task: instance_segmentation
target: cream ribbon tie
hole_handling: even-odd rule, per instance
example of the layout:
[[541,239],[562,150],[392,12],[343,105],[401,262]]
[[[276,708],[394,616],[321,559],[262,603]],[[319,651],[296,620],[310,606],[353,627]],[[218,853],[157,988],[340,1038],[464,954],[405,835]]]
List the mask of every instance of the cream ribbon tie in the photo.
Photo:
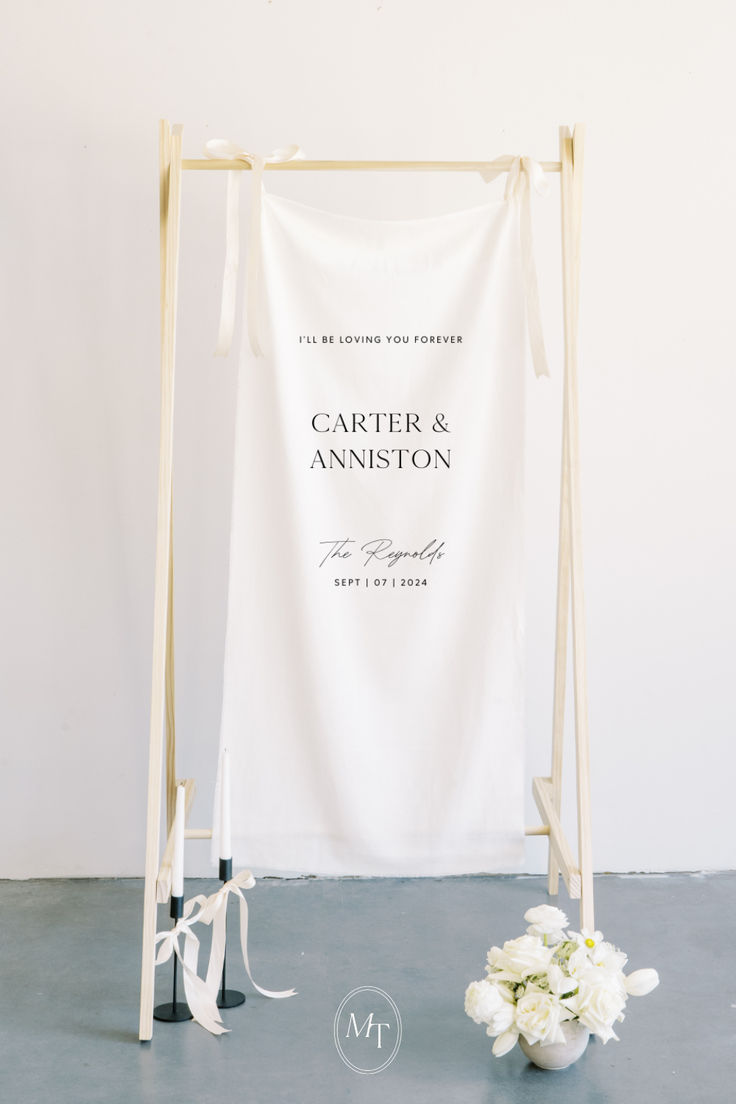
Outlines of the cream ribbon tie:
[[[266,164],[282,163],[295,159],[304,159],[304,154],[298,145],[290,145],[277,148],[267,155],[252,154],[228,139],[212,139],[206,143],[204,152],[207,158],[247,162],[252,167],[253,181],[246,273],[246,316],[249,341],[254,355],[262,356],[259,332],[261,269],[261,217],[263,173]],[[219,330],[215,356],[227,356],[231,348],[235,321],[240,246],[239,235],[239,194],[240,170],[227,173],[226,230],[226,249]]]
[[248,954],[248,905],[242,890],[254,888],[256,882],[250,870],[243,870],[222,886],[217,892],[207,899],[197,918],[206,924],[213,924],[210,957],[205,984],[209,992],[216,994],[222,974],[226,942],[226,927],[227,905],[231,893],[240,899],[240,944],[245,969],[250,982],[259,993],[269,998],[280,999],[296,995],[296,990],[273,991],[263,988],[255,982],[251,973]]
[[[223,1025],[216,1002],[217,986],[213,990],[197,973],[199,941],[191,929],[192,925],[201,920],[203,908],[208,902],[203,895],[197,895],[185,903],[183,915],[171,929],[156,934],[155,943],[160,944],[155,960],[156,965],[164,964],[175,954],[182,967],[185,994],[193,1019],[212,1034],[218,1035],[229,1031]],[[195,905],[200,905],[200,912],[194,913]],[[183,952],[180,946],[180,937],[184,943]]]
[[[526,156],[515,156],[508,171],[504,199],[518,203],[522,270],[526,301],[527,326],[534,370],[537,376],[549,375],[542,328],[537,277],[533,246],[531,207],[531,191],[543,196],[549,192],[549,181],[540,163]],[[279,147],[266,156],[249,152],[228,139],[212,139],[205,144],[205,156],[214,159],[246,162],[252,167],[253,183],[246,268],[245,312],[249,342],[254,356],[263,355],[260,337],[261,294],[261,221],[264,166],[268,164],[275,164],[305,157],[298,145]],[[232,346],[235,320],[240,248],[239,225],[239,170],[227,173],[226,230],[226,246],[219,328],[215,356],[227,356]],[[480,174],[487,183],[506,170],[505,159],[500,159],[498,168],[492,165]]]
[[[537,277],[533,245],[531,207],[531,190],[543,197],[549,193],[549,180],[540,163],[529,157],[515,156],[508,173],[504,196],[505,201],[516,201],[519,205],[519,224],[522,270],[526,301],[527,327],[534,368],[537,377],[550,375],[547,362],[542,326]],[[497,169],[492,167],[481,172],[483,179],[489,182],[505,171],[502,165]]]

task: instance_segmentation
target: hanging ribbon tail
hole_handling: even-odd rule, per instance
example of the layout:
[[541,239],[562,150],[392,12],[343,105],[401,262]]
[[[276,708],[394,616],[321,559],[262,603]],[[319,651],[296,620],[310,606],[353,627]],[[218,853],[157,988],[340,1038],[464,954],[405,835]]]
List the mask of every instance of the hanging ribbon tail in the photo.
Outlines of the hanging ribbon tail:
[[[250,153],[228,139],[212,139],[206,143],[204,151],[206,158],[248,162],[253,170],[253,181],[246,275],[246,316],[248,335],[252,351],[255,356],[262,356],[259,331],[261,287],[261,210],[263,168],[266,163],[278,163],[303,158],[304,154],[298,145],[279,147],[266,156]],[[226,227],[226,244],[219,327],[215,356],[227,356],[230,351],[234,334],[240,250],[239,208],[240,204],[240,170],[227,172]]]
[[249,233],[246,272],[245,311],[249,343],[254,357],[263,356],[260,339],[259,328],[261,305],[262,270],[262,255],[261,234],[264,158],[255,156],[252,161],[252,180]]
[[240,942],[246,974],[256,991],[269,998],[280,999],[295,995],[295,990],[279,991],[272,991],[259,986],[253,979],[250,968],[247,945],[248,929],[248,906],[241,888],[250,889],[256,884],[250,871],[244,870],[222,886],[218,892],[208,899],[207,904],[200,915],[203,922],[213,924],[211,949],[205,984],[211,994],[216,994],[220,984],[226,948],[226,922],[228,898],[231,893],[240,898]]
[[183,969],[185,995],[194,1020],[212,1034],[217,1035],[226,1033],[230,1030],[223,1025],[216,1002],[216,998],[211,992],[204,981],[197,975],[197,965],[199,941],[190,930],[189,937],[185,939],[184,956],[182,961]]
[[258,992],[266,997],[274,999],[282,999],[296,995],[296,990],[292,989],[281,991],[271,991],[260,986],[255,982],[250,969],[247,944],[248,940],[248,906],[245,896],[238,891],[240,899],[240,938],[241,948],[245,969],[250,982]]
[[[550,376],[547,360],[541,318],[537,276],[533,245],[531,207],[531,190],[543,196],[549,192],[549,181],[541,165],[532,158],[516,156],[508,172],[504,196],[505,200],[513,200],[519,203],[519,224],[522,276],[524,285],[528,334],[534,370],[537,377]],[[480,174],[487,183],[504,172],[503,159],[499,159],[499,168],[492,164]]]
[[[184,915],[171,930],[156,934],[155,942],[161,944],[155,959],[155,965],[165,963],[174,953],[182,967],[185,996],[194,1020],[212,1034],[219,1035],[229,1031],[223,1025],[216,1002],[216,998],[197,973],[199,941],[190,926],[201,919],[201,911],[196,915],[191,915],[195,903],[206,904],[206,900],[201,894],[186,903]],[[179,944],[180,935],[184,941],[184,950],[182,954]]]
[[[211,994],[216,993],[220,985],[225,954],[226,938],[226,927],[227,895],[219,900],[221,901],[211,916],[212,928],[212,936],[209,961],[205,981],[208,990]],[[219,892],[216,897],[220,897]]]
[[225,262],[222,287],[220,316],[215,356],[226,357],[231,348],[234,331],[240,246],[239,222],[240,180],[241,173],[235,171],[228,171],[227,177],[226,220],[226,245]]

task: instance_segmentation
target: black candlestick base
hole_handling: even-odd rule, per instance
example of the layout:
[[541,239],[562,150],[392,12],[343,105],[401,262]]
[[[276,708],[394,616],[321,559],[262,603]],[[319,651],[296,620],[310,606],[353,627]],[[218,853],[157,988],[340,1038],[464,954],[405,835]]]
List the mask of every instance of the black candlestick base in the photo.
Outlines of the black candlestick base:
[[[193,1019],[192,1014],[187,1003],[177,1001],[177,983],[178,963],[176,953],[173,953],[173,983],[172,1002],[168,1002],[155,1006],[153,1014],[155,1020],[167,1022],[183,1022]],[[170,901],[170,916],[175,922],[183,916],[183,896],[176,896],[172,895]]]
[[245,994],[239,991],[230,989],[221,990],[220,988],[216,1003],[218,1008],[225,1009],[236,1007],[245,1003],[246,999]]
[[190,1020],[193,1018],[190,1010],[188,1004],[180,1002],[175,1003],[169,1002],[155,1006],[153,1014],[155,1020],[167,1022],[181,1022]]
[[[240,991],[226,988],[226,951],[223,960],[223,968],[221,985],[216,1002],[218,1008],[225,1009],[240,1006],[246,1002],[246,995]],[[219,863],[219,878],[224,883],[230,881],[232,877],[232,857],[226,859],[220,858]]]

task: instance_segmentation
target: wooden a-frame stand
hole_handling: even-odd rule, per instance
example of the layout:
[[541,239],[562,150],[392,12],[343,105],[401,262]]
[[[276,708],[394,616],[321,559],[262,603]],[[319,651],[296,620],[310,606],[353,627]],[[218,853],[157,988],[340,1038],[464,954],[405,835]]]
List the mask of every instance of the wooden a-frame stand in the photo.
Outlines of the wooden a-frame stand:
[[[578,123],[571,134],[567,126],[559,129],[560,161],[542,162],[544,170],[560,174],[564,337],[564,371],[556,630],[554,674],[551,775],[533,778],[533,793],[543,824],[526,829],[526,834],[549,837],[548,892],[557,895],[561,873],[570,898],[580,898],[580,927],[594,928],[590,805],[588,712],[581,531],[580,462],[577,355],[584,127]],[[215,159],[182,160],[182,128],[161,120],[159,128],[161,331],[161,403],[153,649],[139,1038],[150,1041],[153,1029],[154,965],[157,901],[168,901],[171,886],[172,830],[177,782],[185,783],[187,817],[194,794],[194,781],[177,779],[175,765],[172,472],[176,312],[182,170],[250,170],[249,163]],[[578,851],[577,862],[564,834],[560,820],[569,619],[572,624]],[[480,171],[499,166],[499,162],[379,162],[294,160],[265,166],[268,171]],[[166,805],[167,843],[161,858],[160,831],[163,751],[166,764]],[[211,838],[211,830],[186,827],[186,838]]]

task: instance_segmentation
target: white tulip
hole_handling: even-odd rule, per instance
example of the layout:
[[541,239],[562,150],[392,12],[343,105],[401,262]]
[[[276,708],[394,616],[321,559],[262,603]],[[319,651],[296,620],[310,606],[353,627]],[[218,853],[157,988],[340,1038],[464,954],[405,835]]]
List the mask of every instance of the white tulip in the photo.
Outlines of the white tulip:
[[632,972],[631,974],[624,976],[624,982],[627,994],[639,996],[648,995],[659,983],[659,977],[657,971],[651,968],[645,968]]
[[496,1038],[492,1050],[493,1055],[497,1057],[502,1056],[508,1052],[515,1046],[518,1039],[519,1033],[517,1029],[512,1027]]

